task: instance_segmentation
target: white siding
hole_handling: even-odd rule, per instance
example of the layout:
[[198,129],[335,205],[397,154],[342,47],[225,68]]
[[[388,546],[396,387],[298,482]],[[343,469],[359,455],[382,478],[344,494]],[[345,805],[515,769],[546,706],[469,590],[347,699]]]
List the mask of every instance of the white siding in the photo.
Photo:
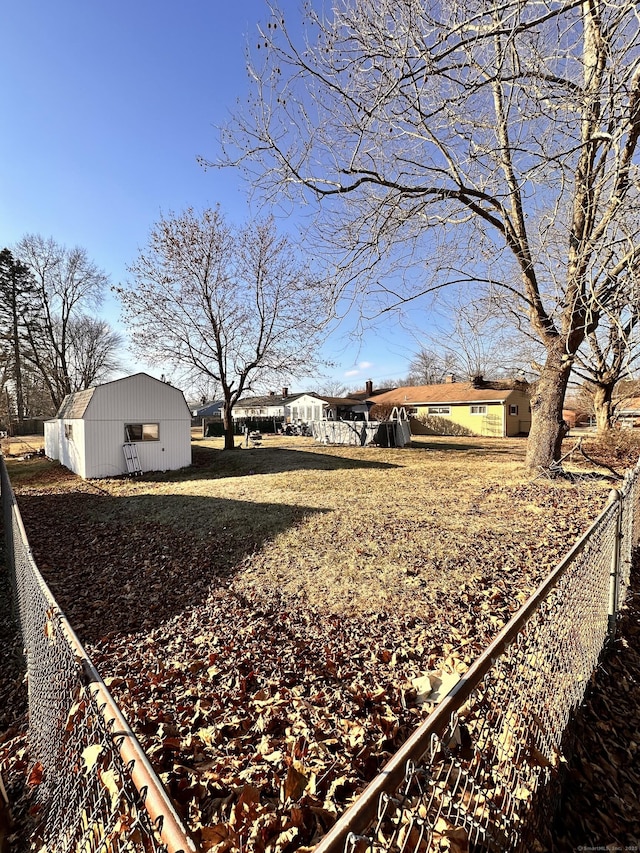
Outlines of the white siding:
[[59,457],[59,429],[60,421],[56,419],[45,421],[44,428],[45,454],[49,459],[57,460]]
[[301,395],[290,405],[288,413],[293,421],[301,420],[305,421],[318,420],[322,419],[323,407],[323,402],[316,397],[309,395]]
[[159,423],[159,441],[141,441],[135,443],[142,471],[156,471],[173,470],[191,465],[190,419],[181,422],[164,419],[143,418],[133,418],[105,421],[86,421],[86,478],[95,478],[115,476],[127,473],[127,469],[123,451],[125,423],[146,422]]
[[[82,477],[86,477],[85,438],[85,424],[83,420],[79,419],[68,420],[60,419],[58,428],[59,432],[59,459],[60,463]],[[68,439],[65,434],[65,426],[70,426],[72,430],[72,435]]]
[[181,391],[145,374],[135,375],[98,386],[86,410],[85,420],[95,420],[131,422],[155,422],[161,420],[190,420],[191,414]]

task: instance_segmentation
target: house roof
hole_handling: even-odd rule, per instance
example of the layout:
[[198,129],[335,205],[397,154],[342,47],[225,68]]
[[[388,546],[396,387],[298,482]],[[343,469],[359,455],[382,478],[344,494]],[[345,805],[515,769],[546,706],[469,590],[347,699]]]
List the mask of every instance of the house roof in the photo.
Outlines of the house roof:
[[366,402],[368,398],[351,395],[348,397],[335,397],[323,395],[313,392],[302,392],[296,394],[287,396],[275,395],[268,395],[249,397],[240,400],[234,405],[234,409],[243,408],[252,408],[272,406],[281,406],[289,404],[302,397],[312,397],[330,406],[347,407],[361,405]]
[[376,396],[372,402],[378,405],[385,404],[397,406],[423,404],[440,404],[476,402],[504,402],[513,392],[514,388],[498,389],[490,387],[479,387],[475,384],[470,382],[454,382],[442,384],[400,387]]
[[193,410],[193,417],[208,417],[214,414],[218,414],[224,405],[223,401],[213,401],[197,409]]
[[249,397],[244,398],[235,403],[233,408],[250,408],[270,406],[281,406],[288,402],[296,399],[303,394],[297,394],[285,396],[276,394],[265,395]]
[[234,409],[245,408],[252,408],[272,406],[280,406],[291,403],[303,396],[312,397],[333,407],[350,407],[373,402],[372,397],[378,403],[379,395],[390,389],[380,389],[369,394],[366,390],[354,392],[345,397],[335,397],[308,391],[286,396],[273,394],[243,398],[234,405]]
[[322,395],[314,395],[331,406],[344,407],[359,405],[365,402],[366,398],[365,397],[359,398],[355,395],[347,397],[334,397]]
[[372,398],[395,389],[388,387],[387,388],[373,389],[370,392],[366,389],[355,391],[349,393],[349,399],[360,401],[369,400]]
[[[329,406],[344,407],[361,405],[366,401],[366,397],[359,397],[354,394],[347,397],[336,397],[314,392],[306,392],[296,396],[300,397],[304,396],[311,397],[328,405]],[[289,398],[290,400],[294,400],[296,398]]]

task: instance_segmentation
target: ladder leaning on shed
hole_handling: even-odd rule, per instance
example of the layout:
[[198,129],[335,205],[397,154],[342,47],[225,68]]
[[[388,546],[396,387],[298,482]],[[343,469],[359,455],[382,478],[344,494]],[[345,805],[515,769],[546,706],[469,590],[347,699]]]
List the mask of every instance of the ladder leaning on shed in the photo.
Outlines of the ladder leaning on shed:
[[138,475],[142,475],[142,471],[137,452],[137,448],[135,443],[125,443],[123,446],[123,450],[127,467],[128,474],[132,476]]

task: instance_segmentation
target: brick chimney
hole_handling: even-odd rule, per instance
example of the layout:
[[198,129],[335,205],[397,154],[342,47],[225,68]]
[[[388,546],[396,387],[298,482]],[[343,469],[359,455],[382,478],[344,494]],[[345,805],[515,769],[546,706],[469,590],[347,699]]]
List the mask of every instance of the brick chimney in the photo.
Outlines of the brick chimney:
[[288,397],[289,395],[289,391],[288,387],[284,386],[283,388],[282,386],[282,397]]
[[365,384],[365,390],[367,395],[370,397],[373,391],[373,384],[372,380],[367,380]]

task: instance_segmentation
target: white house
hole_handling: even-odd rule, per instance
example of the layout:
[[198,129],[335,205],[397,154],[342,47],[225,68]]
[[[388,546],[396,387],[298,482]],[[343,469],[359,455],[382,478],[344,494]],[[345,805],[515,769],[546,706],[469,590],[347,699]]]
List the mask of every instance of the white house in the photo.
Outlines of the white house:
[[640,397],[633,397],[626,399],[617,406],[616,411],[616,424],[623,428],[631,428],[640,426]]
[[366,420],[369,407],[365,400],[357,397],[334,397],[311,393],[306,393],[300,395],[290,403],[288,413],[292,422],[302,421],[307,422],[325,420]]
[[287,387],[283,387],[281,395],[272,392],[268,395],[248,397],[240,400],[234,405],[232,415],[234,420],[245,418],[275,418],[286,423],[307,422],[326,420],[366,420],[375,397],[388,389],[373,390],[373,384],[369,379],[364,390],[351,393],[346,397],[334,397],[311,392],[302,392],[290,395]]
[[125,444],[135,448],[142,472],[179,469],[191,464],[191,413],[181,391],[144,373],[140,373],[68,395],[63,401],[55,418],[45,423],[45,452],[48,457],[57,460],[83,478],[93,478],[117,476],[128,472],[124,451]]
[[289,405],[298,395],[289,396],[288,387],[283,387],[281,395],[271,391],[268,395],[246,397],[238,401],[233,407],[232,416],[234,420],[246,418],[287,418],[289,413]]

